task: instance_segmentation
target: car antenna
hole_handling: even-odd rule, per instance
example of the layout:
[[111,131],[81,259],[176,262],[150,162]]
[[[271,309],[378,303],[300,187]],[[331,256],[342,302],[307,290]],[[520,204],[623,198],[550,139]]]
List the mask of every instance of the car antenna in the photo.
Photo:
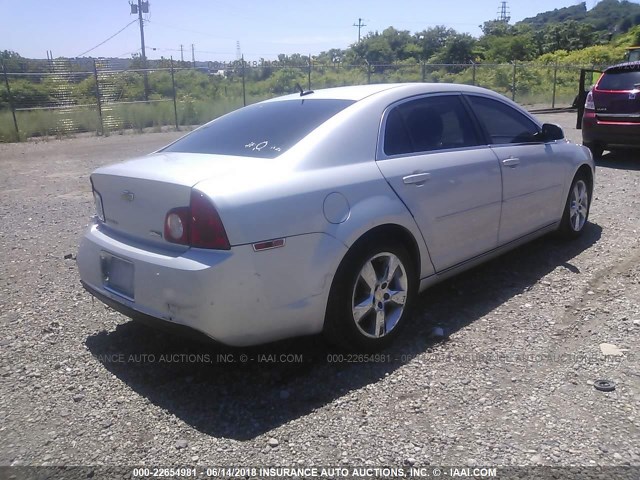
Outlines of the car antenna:
[[298,82],[296,84],[296,88],[299,90],[300,94],[301,97],[306,95],[314,93],[313,90],[309,90],[305,91]]

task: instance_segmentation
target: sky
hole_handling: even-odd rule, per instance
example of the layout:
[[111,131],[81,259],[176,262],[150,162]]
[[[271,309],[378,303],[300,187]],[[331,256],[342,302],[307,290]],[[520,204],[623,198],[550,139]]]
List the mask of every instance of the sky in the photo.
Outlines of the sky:
[[[332,48],[345,48],[358,40],[358,28],[354,26],[362,18],[362,36],[371,31],[381,31],[390,26],[413,33],[437,25],[442,25],[477,36],[481,33],[479,26],[485,21],[497,18],[501,0],[327,0],[321,1],[291,0],[150,0],[150,13],[145,15],[145,40],[148,58],[173,57],[180,60],[180,44],[184,49],[184,60],[191,60],[192,43],[196,61],[233,61],[237,57],[237,41],[245,60],[274,59],[281,53],[288,54],[297,53],[314,55]],[[0,50],[11,50],[30,58],[46,58],[49,49],[55,58],[81,56],[130,58],[132,54],[140,52],[140,34],[137,16],[130,14],[129,0],[0,0]],[[542,0],[532,1],[514,0],[506,3],[513,23],[541,12],[581,3],[575,0]],[[123,31],[97,48],[92,49],[124,27]],[[592,8],[597,0],[587,0],[587,7]]]

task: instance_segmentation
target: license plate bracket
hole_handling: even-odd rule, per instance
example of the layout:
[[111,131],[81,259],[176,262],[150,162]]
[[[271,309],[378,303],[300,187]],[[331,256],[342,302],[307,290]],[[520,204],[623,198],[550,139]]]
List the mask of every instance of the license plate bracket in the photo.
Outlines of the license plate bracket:
[[105,289],[134,302],[134,264],[127,260],[123,259],[108,252],[103,251],[100,256],[101,260],[101,265],[103,285]]

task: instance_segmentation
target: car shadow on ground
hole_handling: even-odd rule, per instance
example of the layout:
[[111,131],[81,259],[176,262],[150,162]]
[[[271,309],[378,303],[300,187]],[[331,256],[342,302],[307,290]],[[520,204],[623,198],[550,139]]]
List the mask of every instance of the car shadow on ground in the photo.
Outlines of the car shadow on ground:
[[583,235],[570,243],[551,236],[544,237],[428,290],[418,299],[416,313],[391,347],[384,352],[384,361],[359,361],[358,357],[341,356],[318,337],[304,337],[253,348],[236,349],[200,344],[157,331],[132,321],[120,325],[113,331],[104,331],[87,338],[86,345],[94,357],[137,394],[173,414],[194,428],[209,435],[240,440],[251,439],[323,407],[353,391],[377,382],[419,354],[429,351],[440,340],[431,336],[434,325],[440,325],[452,333],[465,327],[514,296],[525,291],[555,268],[566,268],[575,273],[580,272],[570,261],[599,240],[602,230],[598,225],[588,224]]
[[619,150],[611,151],[606,153],[600,158],[596,160],[596,166],[599,168],[607,168],[636,171],[640,169],[640,149],[621,149]]

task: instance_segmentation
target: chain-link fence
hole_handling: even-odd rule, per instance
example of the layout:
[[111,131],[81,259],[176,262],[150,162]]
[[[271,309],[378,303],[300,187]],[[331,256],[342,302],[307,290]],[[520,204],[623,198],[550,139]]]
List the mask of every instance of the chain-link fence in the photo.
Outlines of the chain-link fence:
[[56,60],[37,71],[12,71],[3,64],[3,85],[0,89],[0,141],[12,141],[41,136],[63,136],[84,132],[106,135],[131,129],[142,130],[197,125],[247,104],[275,96],[295,92],[298,88],[311,89],[372,83],[411,82],[449,82],[483,86],[501,93],[530,108],[569,107],[577,94],[581,66],[514,63],[494,65],[480,64],[438,65],[425,63],[390,65],[360,65],[326,64],[286,65],[275,62],[252,63],[241,61],[229,63],[210,62],[206,67],[194,68],[185,62],[158,61],[156,69],[126,69],[107,60],[88,61]]

